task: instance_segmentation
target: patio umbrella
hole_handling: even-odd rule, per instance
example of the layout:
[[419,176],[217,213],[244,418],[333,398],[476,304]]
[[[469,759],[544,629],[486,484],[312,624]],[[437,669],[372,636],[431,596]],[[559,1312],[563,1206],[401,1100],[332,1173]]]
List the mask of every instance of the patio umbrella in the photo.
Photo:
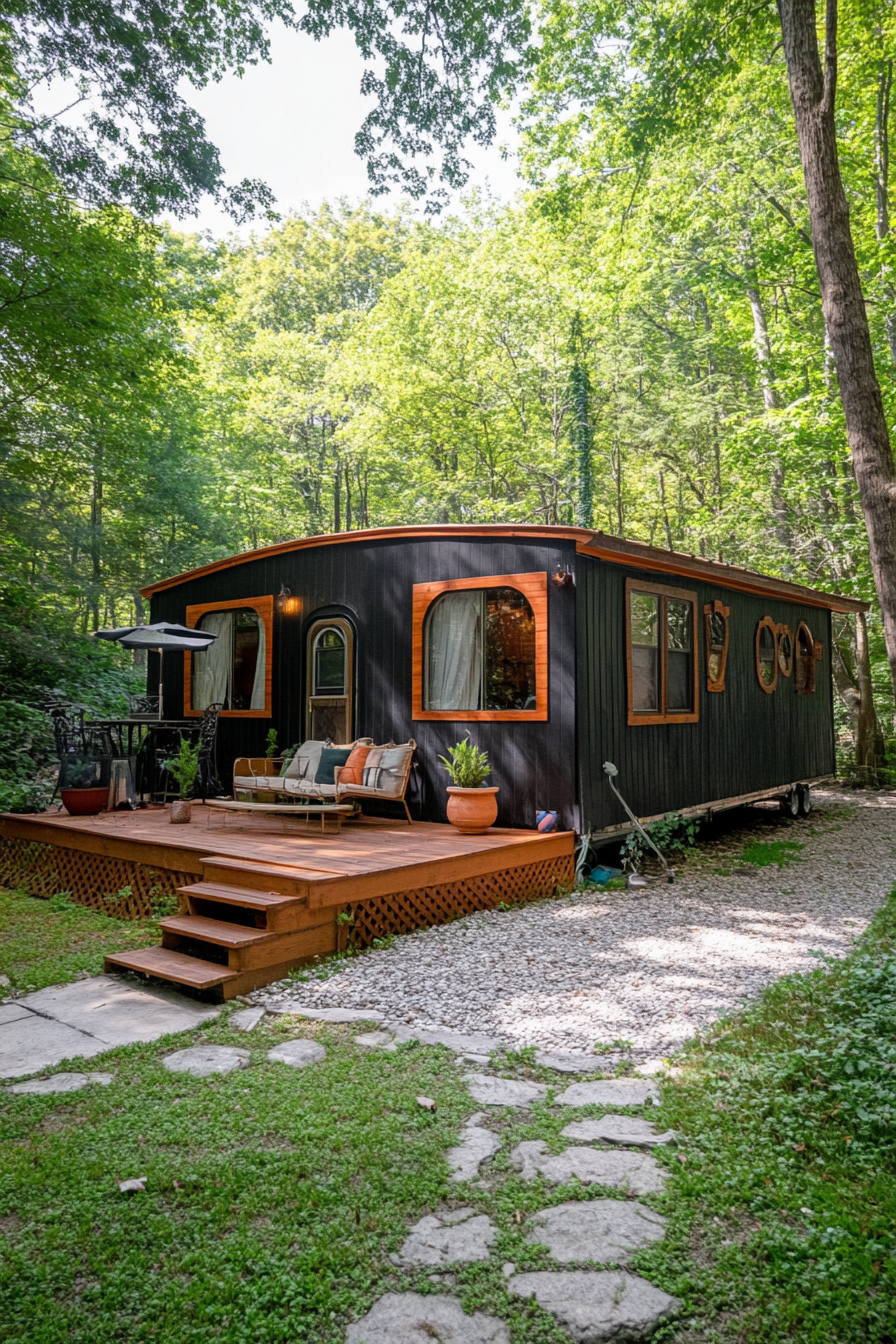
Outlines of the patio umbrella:
[[165,650],[190,651],[201,651],[206,649],[218,638],[217,634],[187,627],[176,623],[159,622],[151,625],[145,624],[95,632],[94,637],[118,643],[125,648],[157,651],[160,655],[159,718],[163,717],[163,706],[162,663]]

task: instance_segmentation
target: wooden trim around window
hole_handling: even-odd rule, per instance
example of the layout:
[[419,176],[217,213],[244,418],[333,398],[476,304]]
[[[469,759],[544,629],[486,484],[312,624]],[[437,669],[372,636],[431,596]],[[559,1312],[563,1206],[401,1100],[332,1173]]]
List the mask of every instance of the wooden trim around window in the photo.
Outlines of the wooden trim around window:
[[[418,584],[413,585],[412,632],[412,720],[417,721],[442,720],[462,722],[475,721],[546,721],[548,717],[548,651],[547,572],[495,575]],[[486,589],[508,587],[520,591],[531,606],[535,622],[535,669],[536,707],[532,710],[427,710],[423,708],[424,662],[424,630],[426,614],[435,599],[446,592],[465,589]]]
[[[696,592],[627,577],[625,587],[625,643],[627,698],[627,721],[629,726],[664,724],[693,723],[699,721],[699,660]],[[675,598],[689,601],[692,606],[692,695],[693,711],[689,712],[641,711],[633,710],[633,683],[631,631],[631,610],[630,595],[635,592],[660,596],[660,629],[657,635],[663,640],[660,648],[661,682],[659,689],[664,707],[666,702],[668,644],[665,636],[666,626],[666,598]]]
[[[247,599],[238,599],[187,606],[185,625],[195,628],[202,616],[211,612],[250,608],[254,609],[261,618],[264,624],[266,649],[265,681],[265,706],[263,710],[223,710],[221,717],[235,717],[270,718],[272,711],[271,706],[273,634],[273,617],[274,599],[272,595]],[[188,651],[184,655],[184,717],[202,717],[203,710],[192,709],[192,654]]]
[[[755,634],[755,667],[758,684],[764,693],[771,694],[776,690],[779,672],[778,655],[778,624],[769,616],[765,616],[758,622]],[[773,656],[774,678],[770,684],[765,684],[761,674],[760,649],[760,636],[763,628],[770,629],[773,642]]]
[[[794,643],[794,685],[798,694],[811,694],[815,692],[816,685],[815,663],[817,659],[816,648],[816,642],[807,624],[801,621],[798,627]],[[802,632],[805,636],[811,657],[807,657],[806,668],[806,684],[801,686],[798,684],[797,671],[799,660],[800,638]]]
[[[707,692],[725,692],[725,679],[730,636],[729,627],[729,620],[731,608],[723,604],[721,600],[717,599],[703,606],[705,643],[706,687]],[[716,681],[712,679],[710,673],[711,645],[711,630],[710,619],[713,614],[718,614],[723,618],[725,631],[722,649],[720,674]]]
[[[787,678],[792,677],[795,655],[795,640],[792,632],[787,624],[779,623],[776,632],[776,657],[779,674]],[[788,637],[790,641],[791,654],[788,666],[784,667],[781,660],[781,641],[784,636]]]

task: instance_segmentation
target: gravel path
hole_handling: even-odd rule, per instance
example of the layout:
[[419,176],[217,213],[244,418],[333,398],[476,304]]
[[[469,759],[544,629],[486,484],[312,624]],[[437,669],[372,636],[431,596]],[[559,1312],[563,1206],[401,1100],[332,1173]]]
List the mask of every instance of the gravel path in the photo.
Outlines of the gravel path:
[[[590,1050],[599,1042],[628,1041],[635,1059],[671,1054],[697,1029],[757,993],[775,977],[818,964],[812,952],[842,956],[886,898],[896,879],[896,796],[820,795],[811,819],[786,829],[766,817],[759,828],[725,835],[704,845],[673,885],[660,884],[638,891],[582,893],[505,912],[480,912],[452,923],[398,938],[390,948],[366,953],[323,980],[286,981],[257,992],[253,1001],[273,1005],[288,999],[307,1007],[370,1008],[417,1027],[440,1025],[462,1031],[494,1033],[513,1043],[575,1051]],[[805,844],[798,863],[724,876],[718,869],[740,866],[744,843],[785,839]]]

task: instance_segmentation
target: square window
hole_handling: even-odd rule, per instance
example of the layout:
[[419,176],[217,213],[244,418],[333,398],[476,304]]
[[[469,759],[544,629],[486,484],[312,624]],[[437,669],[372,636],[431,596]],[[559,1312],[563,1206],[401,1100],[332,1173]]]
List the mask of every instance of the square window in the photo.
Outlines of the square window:
[[668,722],[692,722],[698,719],[697,698],[696,593],[628,579],[626,583],[627,616],[628,724]]

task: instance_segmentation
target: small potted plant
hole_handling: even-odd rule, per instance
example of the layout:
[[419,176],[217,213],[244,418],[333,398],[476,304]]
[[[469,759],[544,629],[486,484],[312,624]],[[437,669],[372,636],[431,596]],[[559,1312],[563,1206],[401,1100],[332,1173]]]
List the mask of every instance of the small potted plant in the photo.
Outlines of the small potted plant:
[[447,790],[449,797],[447,812],[449,821],[461,834],[483,834],[494,824],[497,816],[497,786],[485,786],[484,782],[491,772],[487,753],[476,747],[467,736],[448,751],[450,759],[439,757],[452,782]]
[[180,797],[170,805],[169,816],[170,823],[185,824],[190,822],[192,813],[188,796],[195,783],[198,771],[199,744],[194,745],[182,738],[178,755],[166,761],[165,768],[178,784]]

